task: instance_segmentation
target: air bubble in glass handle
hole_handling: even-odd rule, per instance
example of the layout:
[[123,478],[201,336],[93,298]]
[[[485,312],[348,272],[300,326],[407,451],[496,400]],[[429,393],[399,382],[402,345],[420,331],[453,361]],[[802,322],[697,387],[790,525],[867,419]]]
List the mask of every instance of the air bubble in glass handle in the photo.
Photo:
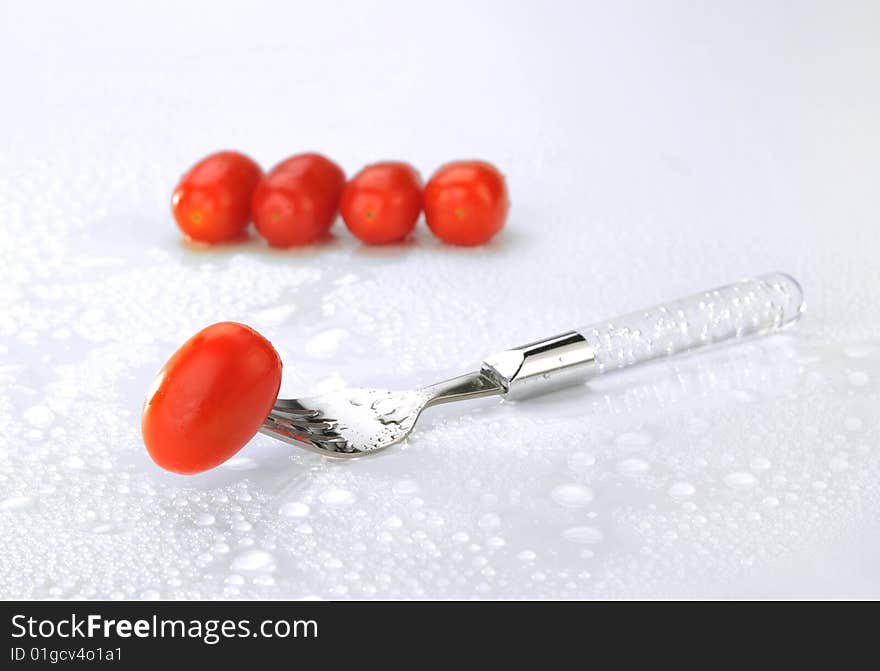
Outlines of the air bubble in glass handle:
[[602,373],[702,347],[778,331],[796,322],[805,309],[802,290],[795,278],[783,273],[772,273],[744,280],[597,323],[550,338],[495,354],[485,359],[482,371],[506,389],[506,396],[520,397],[579,382]]

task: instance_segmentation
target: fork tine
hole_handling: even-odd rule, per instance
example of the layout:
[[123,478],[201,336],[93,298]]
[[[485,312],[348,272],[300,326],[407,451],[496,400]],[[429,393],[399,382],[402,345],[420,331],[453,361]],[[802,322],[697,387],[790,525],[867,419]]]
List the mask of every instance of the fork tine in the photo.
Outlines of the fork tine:
[[[270,417],[264,423],[261,428],[262,432],[270,432],[276,436],[280,435],[298,442],[308,444],[316,444],[324,449],[333,446],[338,446],[341,448],[347,446],[347,442],[345,438],[337,435],[331,436],[315,433],[307,429],[303,430],[295,424],[285,422],[281,424]],[[335,449],[331,451],[340,451]]]
[[323,416],[319,411],[315,410],[312,414],[308,415],[296,413],[292,413],[285,410],[274,409],[270,412],[270,416],[284,419],[296,423],[300,423],[315,424],[337,422],[337,420],[333,418]]
[[[315,424],[302,424],[298,422],[293,422],[284,418],[280,418],[270,415],[264,424],[271,424],[281,430],[300,435],[323,442],[346,442],[345,438],[341,436],[333,430],[334,426]],[[331,433],[325,433],[325,431],[334,431]]]
[[313,433],[320,432],[335,431],[338,425],[336,420],[320,418],[308,419],[286,416],[282,413],[273,412],[269,415],[268,419],[285,426],[299,429]]
[[314,417],[320,414],[318,410],[308,408],[304,406],[296,399],[277,399],[273,408],[273,412],[278,412],[290,415],[308,417]]

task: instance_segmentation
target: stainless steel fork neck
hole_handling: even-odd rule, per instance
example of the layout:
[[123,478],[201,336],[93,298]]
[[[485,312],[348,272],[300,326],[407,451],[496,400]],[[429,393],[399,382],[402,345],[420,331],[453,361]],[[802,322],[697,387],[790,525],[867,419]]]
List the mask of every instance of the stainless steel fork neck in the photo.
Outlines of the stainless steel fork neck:
[[573,330],[565,333],[504,351],[488,357],[484,360],[481,372],[502,387],[505,397],[522,398],[582,383],[596,371],[596,351],[581,334]]
[[496,380],[480,371],[463,375],[423,388],[422,392],[429,395],[429,399],[425,404],[425,408],[445,403],[496,395],[504,394],[506,389]]

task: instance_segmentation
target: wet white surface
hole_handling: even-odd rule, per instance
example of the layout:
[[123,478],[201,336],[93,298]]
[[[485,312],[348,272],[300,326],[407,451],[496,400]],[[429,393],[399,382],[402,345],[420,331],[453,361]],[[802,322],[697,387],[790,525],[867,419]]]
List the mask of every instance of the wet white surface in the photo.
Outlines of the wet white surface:
[[[353,3],[344,8],[243,6],[238,11],[154,2],[134,10],[85,2],[43,11],[34,3],[7,5],[0,27],[0,124],[0,582],[2,598],[223,598],[880,596],[880,311],[876,300],[880,277],[880,132],[880,16],[874,3],[714,5],[712,10],[649,3],[614,9],[581,3],[444,3],[442,7]],[[769,269],[788,271],[802,280],[809,308],[800,326],[782,336],[605,377],[585,388],[518,404],[486,400],[428,411],[408,445],[359,462],[333,463],[260,436],[215,472],[189,478],[161,472],[149,459],[139,439],[139,405],[156,369],[188,335],[210,322],[230,319],[252,324],[273,341],[285,360],[283,395],[295,396],[352,385],[415,385],[469,369],[484,353]],[[494,160],[507,173],[514,206],[507,231],[486,248],[445,249],[421,228],[412,243],[387,249],[362,248],[337,224],[332,242],[291,252],[270,252],[258,240],[212,250],[184,245],[171,220],[167,201],[178,175],[199,156],[223,146],[246,150],[267,166],[293,152],[316,148],[338,159],[349,173],[379,158],[409,158],[426,174],[445,160],[472,155]]]

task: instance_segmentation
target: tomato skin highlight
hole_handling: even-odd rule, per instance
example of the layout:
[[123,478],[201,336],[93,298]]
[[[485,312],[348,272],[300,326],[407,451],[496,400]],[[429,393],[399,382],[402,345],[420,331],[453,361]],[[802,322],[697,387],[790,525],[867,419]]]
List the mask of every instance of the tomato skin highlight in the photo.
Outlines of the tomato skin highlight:
[[307,153],[293,156],[276,165],[260,182],[251,200],[251,213],[258,232],[274,247],[287,247],[307,244],[320,238],[328,232],[337,214],[340,197],[345,184],[345,174],[339,166],[320,154]]
[[358,239],[369,244],[387,244],[403,240],[414,228],[422,209],[422,178],[412,165],[402,162],[386,161],[367,166],[346,184],[340,203],[340,212],[347,227]]
[[259,165],[246,155],[233,151],[222,151],[210,155],[195,164],[181,179],[172,196],[172,213],[179,228],[188,238],[207,243],[216,243],[233,239],[243,232],[250,220],[250,204],[252,196],[262,176],[262,170]]
[[144,442],[153,461],[162,468],[180,474],[196,474],[217,466],[236,454],[256,433],[274,405],[280,388],[282,367],[281,359],[269,341],[248,326],[233,322],[219,322],[199,331],[178,349],[159,371],[144,402],[141,425]]
[[485,243],[501,230],[504,225],[509,208],[509,198],[504,176],[492,164],[482,161],[457,161],[441,166],[432,176],[424,189],[424,206],[427,225],[436,236],[445,242],[453,245],[472,246]]

